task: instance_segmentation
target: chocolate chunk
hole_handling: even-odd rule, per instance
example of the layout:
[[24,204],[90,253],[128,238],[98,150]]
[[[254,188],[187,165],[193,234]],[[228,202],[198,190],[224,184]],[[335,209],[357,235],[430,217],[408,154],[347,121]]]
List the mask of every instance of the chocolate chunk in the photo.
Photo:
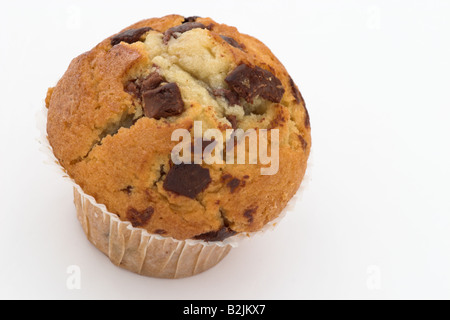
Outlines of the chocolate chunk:
[[148,117],[157,119],[164,118],[181,114],[184,110],[184,105],[178,85],[175,83],[169,83],[154,89],[143,92],[142,96],[144,103],[144,114]]
[[133,188],[134,189],[132,186],[127,186],[126,188],[119,190],[126,193],[129,195],[133,194],[132,193]]
[[145,91],[156,89],[161,83],[165,82],[165,79],[157,72],[152,72],[142,81],[141,88],[142,92],[147,92]]
[[229,103],[231,105],[240,105],[240,100],[239,96],[236,92],[226,89],[214,89],[213,91],[213,95],[216,96],[221,96],[225,98]]
[[165,190],[173,192],[180,195],[188,197],[193,199],[200,193],[205,190],[212,180],[211,181],[210,173],[208,169],[204,168],[197,164],[181,164],[177,165],[174,165],[169,171],[164,182],[163,187]]
[[302,137],[304,136],[298,135],[299,138],[302,146],[302,149],[305,151],[307,148],[308,144],[304,138]]
[[190,22],[194,22],[199,18],[201,17],[197,16],[191,16],[189,17],[185,17],[183,23],[184,24]]
[[225,175],[222,175],[221,179],[222,181],[226,181],[232,178],[232,175],[228,174],[223,174]]
[[138,211],[138,210],[132,207],[130,207],[127,211],[127,212],[126,216],[128,221],[132,222],[133,227],[140,227],[145,225],[151,218],[154,212],[154,208],[153,207],[149,207],[146,209],[142,211]]
[[156,71],[149,74],[146,78],[142,79],[136,79],[127,83],[124,87],[124,91],[132,95],[137,99],[141,99],[142,92],[155,89],[162,83],[166,80]]
[[128,93],[136,98],[139,98],[140,96],[140,88],[136,83],[135,81],[130,81],[130,82],[126,84],[124,90]]
[[250,224],[254,221],[254,217],[253,216],[255,212],[256,214],[256,210],[259,208],[257,207],[249,209],[247,209],[244,213],[244,217],[247,218],[247,219]]
[[279,103],[281,100],[285,91],[280,80],[270,72],[259,67],[251,67],[245,64],[242,64],[234,69],[225,79],[232,90],[236,92],[239,96],[243,98],[249,103],[253,103],[253,99],[258,96],[275,103]]
[[230,189],[231,193],[234,193],[236,190],[240,185],[241,181],[239,179],[235,178],[231,180],[227,185]]
[[149,31],[154,29],[147,27],[142,27],[144,28],[134,29],[130,29],[120,33],[112,37],[111,41],[111,45],[114,46],[120,43],[121,42],[125,42],[130,44],[139,41],[142,36]]
[[290,78],[290,82],[292,93],[297,103],[304,103],[304,101],[302,96],[296,85],[291,77]]
[[208,232],[200,235],[195,236],[193,239],[197,240],[210,241],[223,241],[223,240],[236,234],[237,233],[228,227],[225,226],[219,230],[215,231]]
[[244,49],[243,45],[242,45],[239,43],[234,39],[233,38],[222,35],[219,36],[229,44],[234,47],[239,49],[242,50]]
[[233,129],[236,129],[237,127],[237,121],[238,123],[236,116],[232,115],[230,115],[225,118],[230,122]]
[[172,36],[176,39],[179,37],[175,34],[178,33],[183,33],[197,28],[204,29],[209,28],[207,27],[201,23],[195,22],[187,22],[185,23],[171,28],[166,31],[165,31],[163,39],[164,43],[167,44]]

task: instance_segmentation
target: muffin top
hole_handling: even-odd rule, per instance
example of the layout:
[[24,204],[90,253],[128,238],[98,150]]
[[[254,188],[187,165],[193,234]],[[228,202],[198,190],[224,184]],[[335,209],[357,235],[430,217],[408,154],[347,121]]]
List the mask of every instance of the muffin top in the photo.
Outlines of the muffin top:
[[[96,47],[74,59],[66,72],[55,87],[49,89],[46,100],[48,111],[47,134],[56,158],[74,181],[87,193],[125,221],[148,232],[178,239],[196,239],[208,241],[220,241],[237,233],[257,231],[277,217],[298,189],[305,173],[311,142],[309,117],[302,97],[296,85],[283,66],[267,47],[255,38],[238,32],[236,28],[217,23],[209,18],[170,16],[141,21],[100,43]],[[272,163],[251,159],[255,153],[261,155],[263,141],[272,155],[276,144],[276,171],[270,174],[262,174]],[[190,157],[186,151],[191,151],[192,163],[174,161],[174,151],[180,144],[181,136],[173,137],[176,132],[186,133],[189,147],[182,149],[180,156]],[[200,139],[196,133],[200,126],[203,133],[214,130],[224,135]],[[227,150],[242,150],[244,161],[239,161],[237,153],[226,160]],[[201,161],[205,151],[225,161]],[[236,132],[244,133],[240,141]]]

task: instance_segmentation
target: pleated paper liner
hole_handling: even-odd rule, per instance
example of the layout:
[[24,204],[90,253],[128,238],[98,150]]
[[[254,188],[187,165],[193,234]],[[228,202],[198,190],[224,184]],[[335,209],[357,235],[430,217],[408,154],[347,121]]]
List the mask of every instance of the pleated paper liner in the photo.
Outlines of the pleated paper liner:
[[46,130],[47,116],[47,110],[44,106],[37,114],[37,124],[40,135],[38,141],[41,146],[40,150],[47,155],[48,161],[45,162],[54,168],[72,185],[74,192],[74,199],[78,219],[89,241],[109,258],[113,264],[133,272],[146,276],[172,279],[188,277],[201,273],[215,266],[229,253],[231,249],[238,246],[240,242],[273,229],[288,212],[293,210],[301,192],[310,180],[307,170],[299,192],[289,201],[288,205],[278,217],[269,223],[261,231],[250,233],[241,233],[221,241],[210,242],[199,240],[180,240],[155,234],[151,234],[145,229],[133,227],[130,222],[120,220],[116,214],[110,213],[104,205],[98,204],[94,198],[84,193],[81,187],[70,178],[54,156],[52,148],[48,142]]

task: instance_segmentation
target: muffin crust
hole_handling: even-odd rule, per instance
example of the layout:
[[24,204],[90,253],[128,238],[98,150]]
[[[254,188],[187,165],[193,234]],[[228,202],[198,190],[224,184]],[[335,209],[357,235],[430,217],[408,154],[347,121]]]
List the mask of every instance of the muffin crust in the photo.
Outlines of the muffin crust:
[[[56,87],[49,89],[46,101],[48,109],[48,139],[59,162],[82,189],[122,219],[150,232],[182,240],[192,238],[210,241],[217,241],[237,233],[257,231],[270,221],[276,218],[299,188],[305,172],[311,145],[310,122],[303,98],[293,80],[283,66],[267,47],[255,38],[238,32],[236,28],[217,23],[210,18],[171,16],[144,20],[103,41],[90,51],[74,59]],[[262,164],[204,164],[181,168],[171,162],[171,151],[179,142],[170,140],[174,129],[194,130],[194,121],[202,121],[203,130],[218,129],[225,133],[227,129],[275,129],[279,129],[279,171],[274,175],[261,175]],[[185,187],[175,186],[187,172],[192,173]]]

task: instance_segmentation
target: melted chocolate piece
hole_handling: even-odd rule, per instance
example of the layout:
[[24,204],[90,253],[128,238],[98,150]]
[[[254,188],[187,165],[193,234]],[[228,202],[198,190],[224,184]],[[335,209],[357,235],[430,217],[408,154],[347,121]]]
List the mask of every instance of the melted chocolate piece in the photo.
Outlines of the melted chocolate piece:
[[232,178],[232,175],[228,174],[223,174],[221,178],[222,181],[226,181]]
[[126,92],[135,97],[135,98],[139,98],[140,96],[140,88],[136,83],[135,81],[132,81],[127,84],[126,85],[124,89],[125,91]]
[[145,116],[157,119],[178,115],[184,111],[184,105],[178,85],[175,83],[169,83],[164,85],[165,79],[156,71],[151,73],[144,79],[138,79],[129,82],[125,85],[124,90],[139,100],[143,106]]
[[250,222],[250,224],[254,221],[253,214],[257,212],[256,211],[258,207],[254,208],[248,209],[244,212],[244,217],[247,218],[249,224]]
[[151,218],[154,212],[154,208],[153,207],[149,207],[146,209],[142,211],[138,211],[138,210],[132,207],[130,207],[127,211],[126,216],[128,221],[130,221],[133,227],[140,227],[146,225],[147,223]]
[[178,33],[182,33],[198,28],[202,29],[206,29],[209,27],[207,27],[201,23],[195,22],[187,22],[177,26],[173,27],[164,32],[163,43],[167,44],[172,36],[176,39],[179,37],[175,34]]
[[240,105],[240,100],[239,96],[236,92],[226,89],[214,89],[213,91],[213,95],[216,96],[221,96],[225,98],[231,106],[232,105]]
[[236,234],[237,233],[228,227],[225,226],[219,230],[215,231],[208,232],[200,235],[195,236],[193,239],[197,240],[210,241],[223,241],[223,240]]
[[227,185],[230,189],[231,193],[234,193],[236,190],[240,185],[241,181],[239,179],[235,178],[234,178],[228,183],[227,184]]
[[234,69],[225,79],[231,89],[237,93],[241,97],[245,99],[249,103],[253,103],[253,99],[258,96],[275,103],[279,103],[281,100],[285,91],[280,80],[270,72],[259,67],[251,67],[245,64],[242,64]]
[[125,42],[130,44],[139,41],[142,36],[149,31],[154,29],[147,27],[142,27],[144,28],[134,29],[130,29],[120,33],[116,35],[111,38],[111,45],[114,46],[120,43],[121,42]]
[[127,186],[126,188],[119,190],[126,193],[128,194],[126,195],[131,195],[134,188],[131,186]]
[[141,91],[143,92],[147,92],[145,91],[156,89],[161,83],[165,82],[165,79],[157,72],[152,72],[143,80],[141,86]]
[[181,114],[184,110],[184,105],[178,85],[175,83],[168,83],[168,84],[155,88],[157,89],[149,90],[143,92],[142,96],[144,107],[144,114],[148,117],[157,119],[164,118]]
[[205,190],[212,181],[210,175],[209,169],[202,168],[199,164],[180,164],[178,165],[174,165],[169,171],[164,182],[163,187],[165,190],[173,192],[180,195],[188,197],[194,199],[200,193]]
[[196,20],[197,19],[201,17],[198,16],[192,16],[188,17],[185,17],[183,23],[184,24],[190,22],[195,22]]
[[219,36],[229,44],[234,47],[239,49],[242,50],[244,49],[244,46],[239,43],[234,39],[233,38],[222,35]]

